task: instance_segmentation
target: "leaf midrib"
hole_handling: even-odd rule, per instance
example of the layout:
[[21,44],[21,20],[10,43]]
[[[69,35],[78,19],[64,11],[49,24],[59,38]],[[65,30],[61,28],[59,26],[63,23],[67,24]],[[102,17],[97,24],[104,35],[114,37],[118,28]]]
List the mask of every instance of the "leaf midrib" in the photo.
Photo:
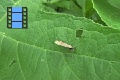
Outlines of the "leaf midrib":
[[[39,47],[35,45],[31,45],[27,43],[24,43],[20,41],[18,41],[12,38],[5,35],[4,34],[3,40],[5,37],[14,41],[18,43],[19,44],[20,43],[31,46],[35,48],[39,48],[47,51],[56,52],[57,54],[57,52],[62,54],[64,53],[59,51],[54,51],[40,47]],[[102,59],[95,57],[84,55],[79,55],[70,53],[71,55],[75,55],[81,57],[89,57],[89,58],[101,60],[106,61],[110,63],[112,62],[116,62],[120,63],[119,61],[111,61],[103,59]],[[65,53],[63,54],[68,54],[69,53]],[[2,41],[1,40],[1,42],[2,42]]]

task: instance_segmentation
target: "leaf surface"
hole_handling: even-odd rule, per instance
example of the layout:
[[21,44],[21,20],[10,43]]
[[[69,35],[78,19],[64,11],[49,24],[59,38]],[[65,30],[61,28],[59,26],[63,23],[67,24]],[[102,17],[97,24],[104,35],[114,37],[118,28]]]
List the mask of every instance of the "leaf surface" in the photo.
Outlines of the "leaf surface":
[[[18,5],[26,6],[28,7],[28,11],[29,15],[28,14],[29,20],[28,29],[7,29],[6,26],[6,15],[3,16],[0,21],[0,80],[120,80],[120,68],[119,70],[120,62],[120,49],[119,51],[120,45],[120,32],[119,30],[97,24],[90,20],[85,18],[80,18],[64,14],[48,13],[40,10],[39,1],[33,2],[35,1],[29,0],[22,0],[17,2],[15,6],[20,6]],[[54,43],[55,40],[60,40],[73,46],[75,50],[72,52],[67,48],[62,47],[55,44]],[[82,28],[83,30],[82,37],[80,38],[76,37],[76,31]]]
[[120,18],[119,19],[120,16],[120,6],[117,5],[120,4],[118,1],[119,0],[114,1],[116,0],[112,1],[114,0],[93,0],[93,3],[94,7],[100,16],[107,25],[116,29],[120,29],[120,22],[119,24]]

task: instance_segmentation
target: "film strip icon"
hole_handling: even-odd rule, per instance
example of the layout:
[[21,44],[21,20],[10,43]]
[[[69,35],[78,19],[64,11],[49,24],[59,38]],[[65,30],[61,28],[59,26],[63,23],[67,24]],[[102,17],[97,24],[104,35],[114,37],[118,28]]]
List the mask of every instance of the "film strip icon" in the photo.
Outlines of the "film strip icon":
[[27,28],[28,26],[28,12],[27,7],[7,7],[7,28]]

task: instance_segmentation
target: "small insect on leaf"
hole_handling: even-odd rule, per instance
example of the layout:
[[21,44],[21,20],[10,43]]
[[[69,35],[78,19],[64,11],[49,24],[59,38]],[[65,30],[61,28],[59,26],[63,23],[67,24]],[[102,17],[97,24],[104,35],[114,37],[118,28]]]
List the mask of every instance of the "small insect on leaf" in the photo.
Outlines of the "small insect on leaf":
[[61,46],[68,48],[72,51],[74,51],[74,48],[70,45],[61,41],[55,41],[54,43]]

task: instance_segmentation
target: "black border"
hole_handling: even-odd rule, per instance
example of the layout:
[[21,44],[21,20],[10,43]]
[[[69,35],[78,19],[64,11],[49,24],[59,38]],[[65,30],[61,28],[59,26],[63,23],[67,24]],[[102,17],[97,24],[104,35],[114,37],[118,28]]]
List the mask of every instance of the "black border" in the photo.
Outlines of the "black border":
[[[27,7],[22,7],[22,29],[23,28],[27,28],[28,26],[28,12]],[[24,14],[23,16],[23,13],[26,13],[26,18],[27,19],[23,19]],[[26,20],[26,23],[24,23],[23,22],[25,20]],[[26,11],[24,11],[24,8],[26,8]],[[24,24],[27,26],[25,27],[24,26]]]
[[[7,7],[7,28],[13,28],[12,27],[12,7]],[[9,16],[8,13],[11,12],[11,19],[8,19]],[[11,27],[9,27],[9,24],[8,26],[9,22],[8,20],[11,20]],[[8,10],[11,9],[11,11]]]

